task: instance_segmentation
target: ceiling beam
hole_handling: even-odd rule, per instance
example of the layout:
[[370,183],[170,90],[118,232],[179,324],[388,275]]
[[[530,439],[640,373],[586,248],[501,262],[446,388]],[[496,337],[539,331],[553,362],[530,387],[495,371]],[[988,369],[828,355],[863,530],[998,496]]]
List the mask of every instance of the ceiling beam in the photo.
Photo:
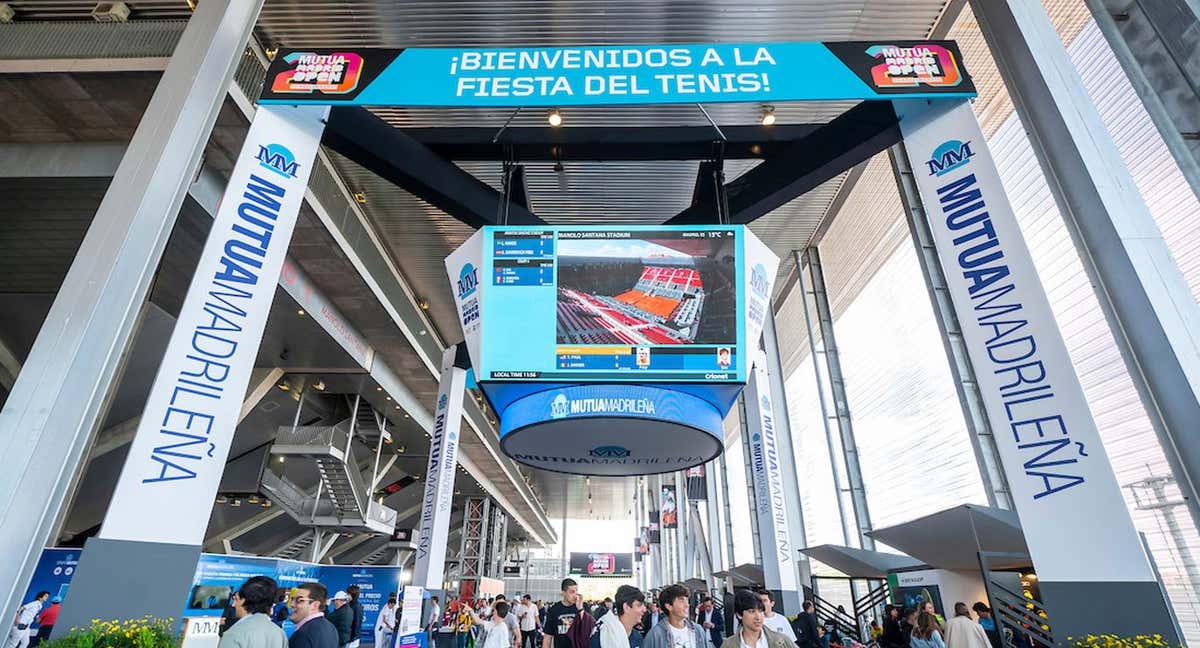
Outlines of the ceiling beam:
[[[337,105],[331,110],[322,142],[333,150],[472,227],[497,224],[504,197],[493,188],[434,152],[420,142],[392,126],[364,108]],[[544,224],[526,208],[511,202],[508,206],[508,225]]]
[[[890,103],[885,101],[870,101],[861,103],[805,137],[793,142],[777,154],[725,185],[729,203],[730,223],[747,224],[765,215],[900,141],[898,119]],[[715,223],[717,211],[714,203],[701,203],[692,205],[666,222],[671,225]]]
[[[678,160],[708,159],[714,156],[715,134],[711,126],[662,126],[606,127],[577,126],[556,128],[547,127],[508,127],[499,140],[494,140],[496,129],[489,127],[437,127],[403,128],[402,132],[445,159],[459,161],[501,161],[511,158],[521,162]],[[824,124],[778,124],[773,126],[747,125],[721,126],[726,137],[724,155],[725,159],[758,159],[776,154],[794,141],[802,138],[821,128]]]

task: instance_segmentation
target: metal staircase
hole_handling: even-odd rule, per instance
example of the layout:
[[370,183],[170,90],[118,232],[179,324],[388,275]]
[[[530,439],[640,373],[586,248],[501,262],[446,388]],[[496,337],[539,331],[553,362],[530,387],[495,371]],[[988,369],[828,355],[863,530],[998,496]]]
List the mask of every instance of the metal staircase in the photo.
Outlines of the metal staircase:
[[294,560],[303,558],[306,551],[309,551],[315,539],[315,534],[310,532],[304,534],[285,545],[277,549],[272,555],[281,558]]
[[371,483],[374,479],[373,473],[364,478],[355,450],[355,439],[376,445],[376,470],[378,466],[378,453],[385,435],[382,417],[366,403],[357,398],[353,402],[350,417],[334,425],[281,426],[270,451],[272,456],[314,462],[321,479],[315,498],[276,472],[279,462],[271,462],[272,469],[264,472],[262,488],[268,496],[301,523],[316,527],[329,527],[342,531],[392,534],[395,526],[397,511],[371,499]]

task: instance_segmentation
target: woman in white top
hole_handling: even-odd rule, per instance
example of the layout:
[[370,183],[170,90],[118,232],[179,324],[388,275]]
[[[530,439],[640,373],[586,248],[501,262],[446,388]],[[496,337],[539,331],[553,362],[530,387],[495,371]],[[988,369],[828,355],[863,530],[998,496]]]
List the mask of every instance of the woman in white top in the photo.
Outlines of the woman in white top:
[[992,648],[986,634],[981,625],[973,620],[965,603],[959,602],[954,605],[955,616],[946,623],[945,642],[948,648]]

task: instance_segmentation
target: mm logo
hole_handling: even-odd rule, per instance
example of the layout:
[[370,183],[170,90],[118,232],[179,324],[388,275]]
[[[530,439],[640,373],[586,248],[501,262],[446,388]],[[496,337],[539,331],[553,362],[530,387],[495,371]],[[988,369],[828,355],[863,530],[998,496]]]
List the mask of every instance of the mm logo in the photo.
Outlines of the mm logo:
[[551,408],[550,415],[552,419],[559,419],[568,415],[569,411],[568,400],[565,395],[560,393],[554,397],[551,403]]
[[936,176],[941,176],[968,163],[974,153],[971,149],[971,143],[954,140],[949,140],[938,146],[933,152],[932,156],[926,163],[929,170],[929,175]]
[[467,263],[462,268],[457,282],[458,298],[461,300],[469,296],[475,292],[478,286],[479,281],[476,269],[473,264]]
[[613,446],[599,446],[589,451],[589,456],[600,458],[628,458],[631,453],[629,449],[619,446],[611,445]]
[[756,264],[751,271],[750,281],[750,285],[755,295],[761,298],[766,298],[768,290],[768,280],[765,268],[762,264]]
[[275,143],[264,146],[260,145],[256,157],[262,167],[285,178],[295,178],[299,169],[299,165],[291,151],[280,144]]
[[439,411],[443,410],[447,407],[448,403],[448,396],[444,394],[440,396],[437,404],[437,408]]
[[769,412],[771,409],[771,403],[768,397],[764,395],[760,400],[760,404],[762,409]]

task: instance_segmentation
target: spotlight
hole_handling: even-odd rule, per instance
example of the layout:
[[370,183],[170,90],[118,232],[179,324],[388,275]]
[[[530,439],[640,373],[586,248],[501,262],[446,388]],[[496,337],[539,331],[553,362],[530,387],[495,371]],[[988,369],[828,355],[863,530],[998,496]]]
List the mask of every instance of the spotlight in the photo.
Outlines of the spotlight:
[[421,310],[428,310],[430,306],[429,301],[423,298],[419,300],[418,305]]
[[553,127],[558,127],[562,125],[563,121],[563,117],[559,109],[556,108],[549,111],[547,116],[548,123]]
[[776,121],[776,117],[774,113],[774,107],[769,105],[763,107],[761,119],[761,124],[764,126],[770,126],[774,125]]
[[302,316],[301,317],[305,316],[306,312],[302,309],[298,309],[297,312],[298,316]]
[[278,462],[280,463],[284,463],[285,461],[285,457],[283,456],[279,456],[278,458]]
[[354,192],[353,197],[356,203],[361,204],[366,204],[367,200],[367,197],[364,191]]
[[320,391],[324,391],[326,387],[324,382],[321,380],[317,380],[313,385],[314,389]]
[[289,391],[290,389],[290,385],[285,381],[280,381],[277,385],[278,388],[284,391]]

